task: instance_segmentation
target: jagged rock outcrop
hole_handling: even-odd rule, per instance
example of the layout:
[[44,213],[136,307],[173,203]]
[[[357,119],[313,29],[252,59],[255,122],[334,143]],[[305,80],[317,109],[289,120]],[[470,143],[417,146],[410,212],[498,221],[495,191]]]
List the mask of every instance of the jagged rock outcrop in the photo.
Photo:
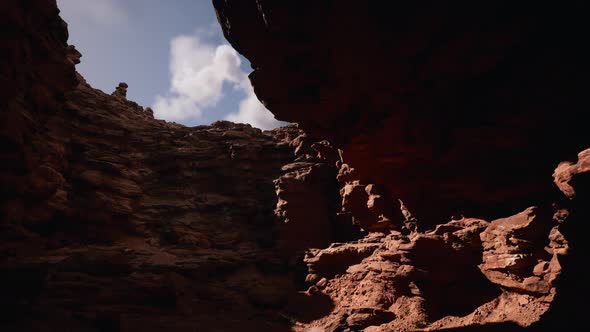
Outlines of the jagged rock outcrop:
[[486,5],[462,1],[450,3],[437,1],[403,2],[345,0],[341,1],[213,0],[220,23],[228,41],[252,63],[250,78],[257,96],[278,119],[297,123],[311,137],[327,138],[341,150],[348,181],[358,180],[363,185],[375,184],[383,187],[391,205],[400,198],[424,230],[460,213],[492,219],[510,215],[527,207],[551,200],[555,191],[548,176],[559,162],[568,159],[589,146],[590,138],[582,118],[589,104],[584,89],[587,73],[584,69],[587,53],[578,41],[584,38],[583,15],[589,4],[579,1],[563,6],[495,1]]
[[483,246],[483,261],[480,267],[485,276],[491,281],[506,288],[519,290],[526,293],[549,294],[551,290],[551,284],[561,272],[561,268],[558,257],[567,253],[569,248],[568,243],[560,232],[557,224],[553,225],[551,221],[552,214],[541,211],[535,208],[530,208],[514,216],[493,221],[487,229],[480,234]]
[[122,82],[118,84],[118,85],[115,89],[111,95],[117,97],[121,98],[126,99],[127,95],[128,85],[127,83]]
[[[215,331],[256,330],[267,323],[270,330],[279,330],[290,323],[265,308],[283,307],[291,295],[296,293],[287,262],[276,249],[278,228],[272,213],[276,203],[273,180],[281,175],[281,167],[294,159],[293,148],[275,132],[263,132],[250,126],[222,122],[191,128],[156,120],[135,103],[105,94],[81,82],[78,87],[63,96],[64,103],[52,114],[32,119],[37,132],[28,143],[37,147],[30,157],[38,158],[31,171],[23,170],[21,186],[2,188],[15,196],[2,198],[0,280],[2,314],[6,314],[0,325],[6,330],[161,331],[165,329]],[[219,320],[220,311],[233,319]]]
[[339,331],[361,329],[365,331],[430,331],[508,322],[513,325],[501,325],[504,330],[537,323],[548,310],[556,292],[554,283],[561,272],[560,257],[567,253],[568,246],[556,227],[550,230],[551,224],[532,208],[511,217],[488,222],[478,219],[466,218],[439,225],[431,232],[404,235],[398,231],[388,234],[374,233],[356,242],[332,244],[329,248],[311,250],[305,258],[309,268],[308,280],[335,301],[332,312],[308,324],[326,331]]
[[295,161],[282,167],[283,174],[275,180],[276,192],[278,200],[275,215],[282,224],[280,227],[281,233],[279,237],[282,242],[281,246],[289,255],[302,254],[309,248],[324,247],[335,241],[353,238],[359,234],[358,230],[352,224],[350,219],[342,215],[339,192],[340,188],[336,178],[340,158],[337,149],[327,141],[313,142],[300,130],[299,136],[291,138],[290,145],[295,149]]
[[[503,330],[572,328],[586,319],[579,308],[574,308],[574,293],[588,295],[588,287],[582,280],[583,257],[588,251],[579,228],[589,213],[587,196],[574,194],[575,179],[584,191],[587,186],[587,151],[580,153],[578,163],[560,163],[590,146],[590,135],[582,118],[588,103],[584,90],[587,52],[578,41],[583,38],[582,14],[589,6],[581,1],[562,6],[497,1],[483,6],[479,3],[422,1],[401,3],[347,0],[337,1],[213,0],[226,39],[253,64],[250,78],[257,96],[279,120],[295,122],[312,138],[330,140],[340,151],[339,173],[342,201],[340,214],[369,233],[364,239],[311,250],[306,259],[310,269],[307,281],[315,284],[306,293],[319,299],[327,296],[335,302],[298,327],[302,330],[348,331],[431,330]],[[375,254],[389,249],[394,264]],[[395,250],[401,241],[407,243],[409,255]],[[468,232],[468,241],[457,233]],[[397,267],[407,261],[406,270]]]
[[[579,153],[577,162],[563,162],[588,145],[585,123],[575,118],[583,108],[582,74],[576,67],[585,57],[579,46],[579,21],[570,17],[560,25],[548,26],[545,19],[567,14],[560,8],[495,2],[482,12],[469,5],[425,3],[422,9],[408,2],[389,12],[381,2],[236,0],[214,1],[225,33],[232,44],[252,60],[254,90],[277,116],[301,124],[267,131],[223,121],[191,128],[154,119],[152,110],[127,99],[124,84],[112,96],[92,88],[73,68],[82,55],[67,43],[67,30],[53,0],[7,1],[0,3],[0,266],[0,329],[5,331],[371,331],[552,330],[577,328],[586,313],[578,298],[588,298],[586,259],[589,245],[579,227],[590,218],[588,150]],[[566,195],[558,196],[550,180],[552,170],[556,186]]]
[[[124,84],[111,96],[93,88],[73,70],[81,55],[74,47],[67,45],[67,26],[59,17],[55,1],[34,0],[25,2],[13,0],[0,4],[2,62],[0,66],[0,146],[0,293],[0,329],[4,331],[195,331],[286,331],[292,323],[280,314],[280,309],[299,298],[288,256],[282,249],[280,222],[274,216],[277,200],[274,181],[282,175],[282,167],[295,161],[295,146],[291,141],[303,133],[293,126],[266,132],[245,125],[222,122],[190,128],[153,118],[153,111],[126,99]],[[335,182],[336,169],[332,163],[318,159],[310,163],[317,169],[331,169],[313,188],[327,192],[322,181]]]
[[569,161],[565,161],[559,164],[559,165],[555,170],[553,174],[555,184],[559,187],[560,191],[564,193],[567,197],[571,199],[575,198],[576,194],[574,189],[569,182],[579,174],[586,173],[590,171],[590,149],[588,149],[583,151],[578,154],[578,159],[576,163]]

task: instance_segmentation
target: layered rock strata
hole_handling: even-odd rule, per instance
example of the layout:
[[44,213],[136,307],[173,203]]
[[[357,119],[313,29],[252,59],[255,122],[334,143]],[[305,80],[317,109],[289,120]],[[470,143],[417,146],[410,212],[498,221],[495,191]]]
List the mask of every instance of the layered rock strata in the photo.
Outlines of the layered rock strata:
[[[267,132],[244,125],[222,122],[190,128],[154,119],[152,111],[126,99],[127,84],[120,84],[112,96],[94,89],[75,73],[74,65],[80,61],[80,54],[67,43],[67,30],[54,1],[3,1],[0,7],[2,61],[0,67],[1,102],[0,125],[0,241],[0,329],[7,331],[185,331],[288,330],[291,323],[278,310],[298,296],[288,255],[282,248],[280,221],[273,216],[277,201],[274,181],[283,175],[282,167],[296,161],[295,146],[291,141],[304,134],[294,126]],[[310,169],[330,170],[316,179],[307,180],[302,186],[304,192],[314,192],[306,187],[318,188],[318,198],[336,196],[338,191],[322,184],[335,180],[335,167],[317,158],[304,161]],[[328,242],[334,239],[329,228],[324,230]]]
[[[574,293],[589,294],[582,280],[583,257],[588,250],[578,229],[588,214],[587,197],[576,195],[570,182],[586,189],[587,151],[580,154],[579,162],[558,164],[590,146],[590,137],[582,118],[588,103],[584,91],[587,53],[578,41],[583,39],[582,14],[589,6],[579,1],[563,6],[496,1],[492,4],[424,1],[408,3],[340,1],[213,0],[226,39],[252,63],[250,78],[257,96],[279,120],[296,122],[313,139],[329,139],[340,151],[338,179],[341,184],[342,214],[370,234],[365,239],[309,251],[306,261],[309,266],[308,281],[314,284],[307,293],[331,298],[335,305],[324,316],[299,327],[329,331],[450,330],[508,330],[573,327],[585,318],[573,303]],[[553,172],[557,188],[550,179]]]
[[[7,193],[2,200],[1,271],[3,326],[9,330],[149,331],[202,329],[210,331],[255,330],[267,323],[271,330],[289,325],[277,314],[264,311],[270,308],[283,305],[295,291],[287,262],[276,250],[277,229],[273,213],[276,203],[273,180],[281,175],[281,166],[294,159],[292,147],[273,133],[225,122],[190,128],[154,119],[135,103],[109,96],[83,83],[63,96],[64,102],[54,115],[32,119],[34,134],[25,142],[36,149],[23,157],[34,159],[10,185],[1,186]],[[233,319],[219,321],[220,311]],[[298,132],[296,127],[282,130]]]
[[[517,5],[497,1],[483,12],[470,5],[423,3],[398,5],[392,12],[380,2],[337,1],[213,1],[228,40],[254,63],[251,78],[257,95],[280,118],[301,124],[264,132],[249,126],[222,122],[191,128],[153,118],[153,111],[126,99],[127,85],[121,84],[111,96],[93,88],[74,72],[81,55],[67,43],[67,29],[53,0],[7,1],[0,3],[0,293],[0,329],[10,331],[491,331],[572,329],[584,321],[584,308],[576,300],[589,297],[585,261],[588,248],[580,227],[589,217],[589,150],[573,155],[589,145],[584,122],[576,120],[584,105],[580,64],[585,57],[578,42],[583,3],[572,3],[573,8]],[[549,27],[549,17],[561,23]]]

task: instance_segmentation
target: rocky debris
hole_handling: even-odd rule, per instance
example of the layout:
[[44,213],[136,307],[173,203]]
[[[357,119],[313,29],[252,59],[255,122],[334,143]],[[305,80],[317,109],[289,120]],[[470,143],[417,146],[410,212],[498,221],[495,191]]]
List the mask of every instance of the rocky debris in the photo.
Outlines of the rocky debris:
[[115,91],[111,94],[112,96],[121,98],[126,99],[127,95],[128,84],[123,82],[121,82],[115,89]]
[[[564,214],[551,209],[532,207],[512,216],[488,222],[480,219],[463,218],[439,225],[432,231],[404,233],[393,230],[386,234],[379,232],[370,233],[362,239],[345,243],[336,243],[324,249],[310,249],[305,258],[308,268],[307,281],[331,299],[335,303],[331,313],[308,323],[305,327],[328,331],[342,331],[363,328],[367,331],[433,331],[459,328],[511,330],[529,327],[533,330],[558,327],[560,323],[559,317],[569,311],[565,301],[573,301],[576,293],[564,280],[578,280],[576,285],[583,285],[582,278],[588,274],[581,271],[582,262],[571,251],[571,245],[577,245],[578,250],[585,248],[578,238],[569,233],[571,223],[576,221],[571,215],[557,219]],[[368,313],[372,310],[387,314],[388,319],[378,320]],[[582,202],[569,207],[581,213],[587,210],[575,206]],[[577,291],[585,295],[588,287],[580,286]],[[587,173],[576,173],[571,180],[575,182],[576,177]],[[586,189],[586,184],[578,184],[577,188]]]
[[365,230],[370,231],[378,231],[387,232],[391,230],[402,230],[404,220],[399,202],[388,196],[384,190],[375,184],[363,185],[357,181],[353,181],[345,184],[341,190],[342,204],[342,212],[352,215],[353,223]]
[[[546,252],[542,257],[550,260],[537,262],[530,258],[538,258],[538,250],[543,251],[543,242],[537,238],[556,238],[556,228],[538,227],[542,220],[535,215],[539,211],[531,208],[511,217],[488,222],[478,219],[465,218],[438,225],[434,231],[405,235],[394,230],[390,234],[372,233],[355,242],[333,244],[328,248],[310,250],[305,258],[309,272],[306,280],[316,286],[334,302],[332,314],[308,323],[326,331],[341,331],[363,328],[367,331],[397,331],[434,330],[510,321],[526,326],[536,323],[548,310],[555,294],[554,282],[560,273],[559,258]],[[533,247],[532,243],[538,243],[542,248]],[[511,241],[512,248],[505,240]]]

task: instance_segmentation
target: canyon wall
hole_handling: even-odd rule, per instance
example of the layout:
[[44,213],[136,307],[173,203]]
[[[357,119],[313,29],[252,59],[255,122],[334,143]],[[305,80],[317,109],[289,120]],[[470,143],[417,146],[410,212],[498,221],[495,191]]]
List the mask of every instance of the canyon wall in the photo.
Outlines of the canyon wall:
[[589,218],[589,149],[588,133],[580,117],[585,104],[581,18],[585,4],[573,1],[568,7],[526,6],[496,2],[484,8],[464,4],[408,3],[390,8],[378,1],[322,1],[214,0],[218,16],[227,39],[252,62],[251,80],[259,98],[280,119],[299,124],[268,131],[223,121],[191,128],[153,118],[151,110],[126,99],[127,84],[121,83],[111,95],[93,88],[74,70],[82,55],[67,43],[68,33],[54,0],[5,0],[0,7],[0,329],[7,331],[484,331],[570,329],[584,321],[584,308],[576,303],[588,297],[585,235],[580,226]]
[[344,152],[340,181],[360,181],[362,185],[376,184],[383,188],[382,196],[391,202],[400,199],[426,229],[459,214],[494,218],[517,212],[523,207],[547,200],[547,193],[554,191],[550,174],[560,161],[574,159],[577,153],[588,147],[588,132],[581,118],[588,106],[585,90],[586,72],[581,69],[587,54],[580,43],[584,38],[583,17],[587,4],[578,0],[562,6],[498,1],[488,4],[460,1],[451,4],[437,1],[392,2],[347,0],[334,1],[215,0],[219,21],[229,42],[252,63],[250,78],[258,97],[278,119],[297,123],[312,137],[328,138]]
[[556,166],[590,146],[590,136],[583,118],[588,105],[585,90],[587,52],[580,42],[584,37],[583,14],[589,6],[581,0],[558,6],[537,3],[500,1],[492,3],[423,1],[403,2],[341,0],[337,1],[213,0],[226,39],[252,63],[251,82],[260,101],[280,120],[295,122],[313,139],[328,139],[340,149],[339,178],[343,208],[338,214],[372,234],[362,240],[309,251],[305,259],[314,291],[327,295],[336,303],[332,314],[306,325],[328,331],[467,330],[501,330],[574,326],[584,317],[573,301],[575,293],[588,295],[582,258],[587,248],[578,230],[585,221],[588,203],[584,195],[569,196],[571,170],[583,171],[588,150],[580,154],[579,164],[564,164],[555,172],[556,186],[551,176]]
[[[189,127],[154,119],[151,110],[126,99],[126,84],[121,83],[111,95],[92,88],[74,69],[81,56],[68,42],[67,24],[60,19],[55,1],[36,0],[24,1],[10,0],[0,4],[0,94],[0,293],[0,330],[7,331],[192,331],[288,330],[291,322],[271,308],[281,308],[298,296],[294,272],[298,264],[289,257],[303,254],[303,245],[325,246],[335,240],[330,222],[325,222],[318,235],[320,241],[291,245],[299,234],[282,228],[274,215],[278,200],[274,180],[288,182],[293,171],[297,169],[298,188],[311,193],[318,187],[317,216],[332,215],[337,207],[336,167],[314,157],[313,145],[295,125],[265,132],[247,125],[219,121],[209,126]],[[291,217],[292,221],[317,214],[313,208]],[[318,169],[310,179],[306,174]]]

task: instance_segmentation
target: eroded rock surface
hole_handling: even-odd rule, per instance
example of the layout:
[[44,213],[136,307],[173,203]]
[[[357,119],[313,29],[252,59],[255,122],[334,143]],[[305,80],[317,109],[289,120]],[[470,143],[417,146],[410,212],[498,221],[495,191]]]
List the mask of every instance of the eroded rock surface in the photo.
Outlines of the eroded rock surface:
[[[587,241],[580,228],[590,217],[588,150],[575,154],[588,146],[586,124],[577,118],[584,109],[583,73],[576,67],[585,58],[580,48],[581,1],[566,13],[564,8],[495,3],[482,12],[474,7],[426,2],[418,9],[412,2],[387,11],[382,2],[235,0],[214,1],[227,39],[253,62],[252,82],[260,99],[280,118],[301,124],[264,132],[250,126],[223,122],[191,128],[153,118],[153,111],[125,98],[127,86],[121,84],[112,96],[94,89],[74,72],[81,55],[67,41],[67,31],[53,0],[4,1],[0,5],[0,270],[0,329],[10,331],[468,331],[556,330],[577,328],[587,315],[578,300],[588,298]],[[557,194],[550,174],[564,195]]]
[[493,221],[487,229],[480,234],[483,245],[483,262],[480,266],[484,275],[493,282],[508,288],[528,293],[549,294],[551,289],[551,284],[561,272],[558,256],[566,254],[568,249],[568,244],[556,225],[552,229],[551,215],[534,208],[530,208],[514,216]]
[[312,137],[328,138],[341,150],[348,180],[359,180],[363,185],[376,184],[384,189],[384,197],[401,200],[425,229],[461,213],[491,219],[508,216],[529,206],[551,200],[547,196],[554,188],[548,176],[559,162],[570,159],[588,146],[590,138],[582,117],[589,105],[584,88],[587,74],[583,69],[587,54],[578,41],[584,38],[581,13],[589,8],[582,2],[560,7],[499,1],[484,5],[462,1],[450,4],[436,1],[402,2],[345,0],[341,1],[215,0],[219,21],[229,42],[252,63],[251,81],[258,97],[278,119],[297,123]]
[[[73,70],[81,55],[67,41],[67,26],[59,17],[55,1],[2,1],[0,8],[2,62],[0,66],[0,120],[0,243],[0,328],[4,331],[226,331],[289,330],[291,323],[279,312],[297,293],[287,255],[280,248],[280,222],[273,214],[277,204],[274,181],[283,174],[282,167],[296,161],[295,146],[291,141],[303,133],[294,126],[267,132],[245,125],[222,122],[191,128],[154,119],[152,111],[126,99],[126,84],[121,84],[112,96],[92,88]],[[319,158],[312,162],[315,169],[330,169],[329,175],[320,174],[316,197],[330,196],[331,187],[324,187],[324,182],[335,182],[335,165]],[[303,192],[314,193],[305,183],[300,186]]]
[[[311,250],[305,258],[309,268],[308,280],[336,302],[331,314],[312,322],[307,328],[315,327],[327,331],[355,330],[361,327],[368,331],[430,331],[508,322],[524,327],[538,322],[549,309],[556,291],[554,282],[561,272],[560,257],[567,252],[567,243],[554,244],[558,227],[551,229],[551,221],[541,219],[536,209],[531,208],[511,217],[490,222],[467,218],[439,225],[433,231],[406,235],[395,231],[389,234],[372,233],[357,242],[334,244],[325,249]],[[544,249],[543,243],[552,243]],[[389,317],[385,321],[378,317]]]
[[[257,96],[278,119],[295,122],[312,138],[328,139],[341,151],[337,178],[341,184],[341,216],[371,234],[353,243],[332,244],[325,249],[311,249],[305,259],[309,266],[308,281],[315,284],[307,293],[321,299],[325,294],[335,301],[330,314],[299,327],[331,331],[374,331],[432,329],[499,330],[571,327],[585,319],[573,304],[573,293],[588,294],[588,289],[579,277],[587,247],[580,231],[575,231],[588,215],[587,197],[579,194],[573,183],[586,190],[588,150],[579,154],[579,161],[562,163],[590,146],[587,124],[580,120],[589,105],[583,89],[587,74],[584,69],[587,53],[577,41],[583,39],[582,15],[589,5],[581,2],[562,7],[497,1],[482,7],[481,3],[421,1],[401,3],[351,0],[335,1],[213,0],[226,39],[253,64],[250,78]],[[371,253],[402,241],[412,248],[409,257],[392,249],[393,264]],[[371,308],[381,318],[385,309],[389,323],[370,317]],[[399,271],[397,259],[410,261],[406,270]],[[384,275],[400,276],[404,281],[385,280]],[[455,233],[469,233],[468,241]],[[384,293],[394,300],[383,300]]]
[[[287,262],[277,250],[277,225],[273,213],[276,203],[273,180],[281,175],[281,167],[294,159],[293,149],[273,133],[228,122],[190,128],[157,120],[135,103],[105,94],[83,83],[63,96],[65,102],[52,115],[32,119],[37,136],[31,136],[25,144],[36,145],[36,150],[24,156],[37,159],[25,168],[11,187],[1,187],[11,195],[2,199],[2,239],[0,264],[3,313],[11,313],[5,328],[19,330],[68,329],[90,331],[123,331],[202,330],[206,331],[255,330],[267,323],[270,330],[286,328],[290,324],[276,313],[265,312],[263,308],[281,307],[295,291]],[[219,322],[219,311],[233,318]]]

